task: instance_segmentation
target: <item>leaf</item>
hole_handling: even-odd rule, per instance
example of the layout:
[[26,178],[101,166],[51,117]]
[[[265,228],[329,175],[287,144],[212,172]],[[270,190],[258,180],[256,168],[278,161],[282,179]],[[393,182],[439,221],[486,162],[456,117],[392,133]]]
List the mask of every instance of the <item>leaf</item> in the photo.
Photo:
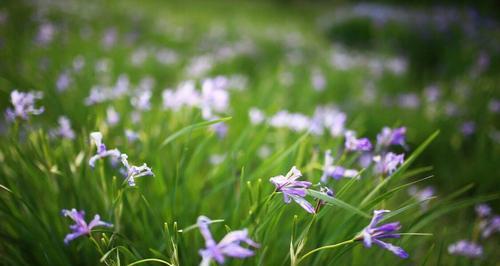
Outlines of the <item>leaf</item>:
[[191,132],[195,130],[210,126],[211,125],[230,120],[233,117],[227,117],[223,118],[209,121],[205,121],[191,125],[188,126],[183,128],[167,137],[167,138],[161,143],[160,148],[166,147],[165,146],[177,138],[183,135]]
[[309,195],[310,195],[315,198],[322,200],[333,205],[349,211],[355,214],[357,214],[364,217],[369,219],[370,215],[355,207],[339,199],[325,195],[326,194],[317,191],[308,189],[307,191]]

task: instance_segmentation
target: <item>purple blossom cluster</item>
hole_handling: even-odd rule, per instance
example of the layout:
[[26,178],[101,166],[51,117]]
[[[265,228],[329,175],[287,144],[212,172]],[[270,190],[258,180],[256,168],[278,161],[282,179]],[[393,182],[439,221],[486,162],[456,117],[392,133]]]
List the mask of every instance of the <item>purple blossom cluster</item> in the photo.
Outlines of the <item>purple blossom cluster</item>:
[[102,141],[102,134],[99,132],[92,132],[90,135],[91,139],[97,148],[97,153],[89,159],[89,165],[94,169],[96,161],[108,157],[110,157],[112,161],[116,164],[117,161],[120,160],[124,168],[122,168],[122,172],[128,185],[132,187],[136,185],[135,180],[137,178],[145,176],[155,176],[151,169],[145,163],[140,166],[130,165],[128,161],[128,156],[117,149],[108,150],[105,145]]
[[42,92],[20,92],[15,90],[12,91],[10,96],[11,100],[12,108],[7,108],[5,114],[8,121],[13,121],[17,118],[24,119],[22,120],[27,120],[30,115],[39,115],[43,113],[44,109],[43,107],[37,108],[35,107],[35,103],[37,99],[42,99],[43,95]]

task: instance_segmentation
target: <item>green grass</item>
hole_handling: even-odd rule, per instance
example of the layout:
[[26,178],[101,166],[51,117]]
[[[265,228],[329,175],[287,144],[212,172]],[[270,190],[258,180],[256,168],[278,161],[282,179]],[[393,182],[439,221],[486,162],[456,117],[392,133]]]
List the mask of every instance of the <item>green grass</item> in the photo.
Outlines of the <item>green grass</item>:
[[[42,115],[9,124],[0,121],[0,256],[4,265],[197,265],[201,260],[198,251],[206,245],[195,223],[198,216],[204,215],[214,220],[210,228],[217,242],[229,231],[248,228],[250,237],[261,245],[254,256],[244,260],[228,259],[227,265],[491,265],[499,261],[497,236],[484,240],[479,239],[473,209],[474,204],[489,202],[498,210],[500,194],[496,164],[500,153],[499,142],[490,136],[498,131],[499,114],[487,110],[490,99],[500,99],[498,51],[492,48],[498,43],[498,30],[482,29],[478,40],[470,40],[454,27],[448,34],[429,29],[429,36],[396,23],[377,28],[369,20],[355,19],[320,29],[318,19],[339,7],[325,3],[283,4],[279,2],[133,1],[67,1],[66,5],[34,4],[13,1],[0,5],[7,18],[0,28],[0,110],[10,107],[9,96],[13,89],[43,91],[45,97],[39,102],[47,109]],[[343,138],[251,124],[247,110],[256,106],[270,116],[283,109],[311,116],[317,106],[333,104],[348,115],[346,127],[374,141],[383,126],[406,126],[409,149],[393,148],[398,153],[405,152],[406,162],[392,174],[384,177],[374,173],[372,167],[362,169],[356,164],[359,154],[343,152],[335,163],[362,170],[358,179],[329,180],[327,184],[337,192],[335,199],[318,192],[325,150],[330,149],[336,154],[343,149]],[[243,75],[248,80],[243,90],[230,90],[230,108],[216,119],[204,120],[198,108],[184,108],[176,112],[162,108],[162,91],[188,79],[200,80],[219,75]],[[90,106],[83,105],[93,85],[113,85],[121,74],[127,74],[133,88],[145,77],[154,78],[150,110],[144,111],[138,123],[132,123],[133,109],[128,96]],[[401,238],[388,241],[404,248],[411,256],[403,260],[376,246],[368,249],[354,239],[368,223],[375,209],[391,209],[385,221],[400,221],[403,226]],[[118,170],[111,166],[108,159],[98,161],[94,170],[87,161],[96,152],[88,137],[93,130],[102,132],[106,146],[128,154],[130,163],[137,165],[147,162],[156,176],[138,178],[136,187],[128,187]],[[326,202],[316,215],[308,214],[293,202],[287,205],[268,180],[273,176],[284,174],[295,164],[312,184],[306,199],[315,206],[319,200]],[[339,44],[344,46],[350,57],[385,59],[402,56],[408,59],[408,71],[399,76],[384,70],[380,75],[372,73],[365,63],[343,70],[331,67],[331,52],[341,51]],[[69,231],[70,219],[61,216],[61,209],[85,209],[88,219],[99,213],[103,220],[114,224],[113,228],[96,228],[89,237],[81,237],[66,245],[62,241]],[[217,56],[213,67],[200,77],[194,78],[184,72],[192,57],[208,54],[237,42],[250,44],[249,53],[239,53],[228,59]],[[407,109],[386,102],[402,93],[413,93],[424,100],[424,87],[431,84],[440,86],[442,96],[436,103],[422,101],[418,109]],[[479,240],[485,250],[483,259],[473,260],[449,255],[446,246],[460,239]],[[49,133],[63,114],[70,119],[77,137],[73,140],[51,138]],[[436,187],[437,192],[426,209],[406,192],[411,185]],[[76,56],[86,59],[81,71],[71,71],[72,82],[66,91],[58,92],[55,88],[60,73],[71,68]],[[50,22],[58,28],[53,40],[45,46],[34,42],[40,22]],[[154,57],[155,52],[165,47],[177,53],[179,61],[170,65],[159,64]],[[490,66],[476,77],[470,70],[481,50],[490,54]],[[311,84],[311,76],[314,69],[321,70],[327,83],[324,91],[316,92]],[[101,45],[102,35],[110,28],[116,29],[118,40],[110,49]],[[120,115],[121,121],[113,127],[106,122],[106,108],[112,105]],[[150,53],[141,65],[134,65],[129,58],[140,48]],[[462,122],[476,121],[476,132],[469,137],[459,132]],[[224,122],[230,128],[226,137],[218,138],[211,126]],[[456,116],[446,116],[445,108],[451,101],[461,112]],[[139,140],[131,143],[125,135],[126,128],[139,132]],[[374,99],[368,101],[365,88],[368,82],[376,87]],[[109,60],[109,71],[97,71],[94,66],[103,59]],[[294,83],[288,86],[279,80],[287,73],[293,77]],[[211,163],[212,155],[225,155],[221,163]],[[270,154],[262,156],[262,147],[266,147]]]

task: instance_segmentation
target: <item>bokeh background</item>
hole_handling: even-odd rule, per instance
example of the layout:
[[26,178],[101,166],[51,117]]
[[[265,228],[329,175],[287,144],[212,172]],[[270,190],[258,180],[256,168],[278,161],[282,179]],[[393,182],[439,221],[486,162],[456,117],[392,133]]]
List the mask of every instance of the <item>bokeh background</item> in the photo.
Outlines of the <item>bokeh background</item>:
[[[9,94],[14,89],[36,89],[44,92],[43,105],[51,108],[38,121],[54,127],[60,114],[70,117],[75,131],[87,134],[91,127],[101,121],[98,114],[107,112],[105,106],[84,104],[91,90],[97,86],[114,84],[126,76],[130,83],[139,84],[150,76],[155,82],[151,103],[161,105],[161,90],[177,86],[182,80],[224,75],[232,77],[236,87],[228,133],[229,139],[236,139],[248,123],[248,109],[255,106],[271,116],[281,110],[312,115],[317,105],[333,104],[348,115],[348,127],[356,128],[359,134],[373,139],[383,126],[406,126],[409,150],[413,149],[435,131],[440,130],[439,136],[417,160],[416,167],[433,167],[429,172],[434,176],[427,183],[435,189],[438,198],[463,189],[460,199],[495,194],[500,192],[500,46],[499,4],[495,1],[426,1],[420,2],[383,1],[364,3],[353,1],[150,1],[127,1],[1,1],[0,10],[0,109],[5,110],[9,105]],[[469,206],[441,217],[440,224],[451,228],[449,235],[469,230],[477,215]],[[153,133],[162,120],[152,115],[143,118],[140,131]],[[221,154],[228,146],[222,145],[211,150],[213,154]],[[489,203],[495,211],[500,209],[500,201],[494,200]],[[2,120],[0,130],[5,133],[9,126]],[[114,105],[119,111],[126,108],[124,102]],[[498,259],[498,253],[488,262],[479,262],[486,265]],[[108,131],[122,132],[124,125]],[[169,117],[170,124],[183,120]],[[121,113],[122,118],[131,117],[131,113]],[[151,140],[150,147],[158,144]]]

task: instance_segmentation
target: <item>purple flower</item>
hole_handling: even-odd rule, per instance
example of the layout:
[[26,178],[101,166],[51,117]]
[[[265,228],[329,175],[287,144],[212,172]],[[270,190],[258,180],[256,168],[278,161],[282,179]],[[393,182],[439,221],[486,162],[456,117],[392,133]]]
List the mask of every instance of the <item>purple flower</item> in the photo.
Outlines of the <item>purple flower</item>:
[[249,110],[248,114],[249,114],[250,121],[253,125],[257,125],[262,123],[266,118],[265,119],[265,115],[260,109],[253,107]]
[[84,210],[78,211],[74,208],[70,210],[62,209],[62,215],[70,218],[76,223],[70,226],[72,233],[67,234],[64,239],[64,243],[67,244],[71,241],[83,235],[90,235],[91,231],[94,227],[99,226],[112,227],[113,225],[109,223],[104,222],[100,220],[100,216],[96,214],[93,219],[88,225],[85,221],[85,214]]
[[139,134],[136,132],[132,130],[128,129],[126,129],[125,132],[125,134],[127,138],[128,142],[132,143],[133,142],[137,141],[139,138]]
[[472,135],[475,131],[476,130],[476,126],[475,122],[471,121],[466,121],[468,122],[464,122],[461,126],[461,131],[464,136],[468,136]]
[[325,155],[323,170],[323,174],[321,178],[321,182],[325,183],[326,182],[328,177],[334,178],[334,179],[338,180],[343,177],[351,178],[356,177],[358,176],[359,172],[356,170],[350,169],[346,169],[340,166],[337,166],[333,165],[334,160],[332,155],[331,154],[331,150],[326,150]]
[[20,92],[15,90],[11,92],[11,102],[14,108],[7,108],[6,112],[7,120],[12,121],[16,119],[16,117],[26,120],[28,119],[29,115],[39,115],[45,111],[43,107],[39,108],[35,108],[35,101],[42,98],[43,96],[42,92]]
[[302,175],[300,171],[294,166],[285,176],[281,175],[270,178],[270,182],[274,184],[276,188],[276,192],[283,192],[284,200],[286,204],[290,203],[292,199],[308,212],[311,213],[315,213],[313,206],[307,201],[303,198],[307,195],[306,189],[311,186],[311,182],[305,181],[297,181]]
[[137,178],[145,176],[154,176],[154,174],[150,168],[146,166],[148,165],[144,163],[143,165],[139,166],[129,165],[128,160],[127,161],[128,157],[126,154],[121,154],[121,160],[126,169],[125,176],[126,174],[126,181],[128,182],[129,186],[135,186],[135,178]]
[[219,243],[216,243],[208,227],[211,221],[210,219],[204,216],[199,216],[197,222],[201,233],[205,240],[205,249],[201,249],[199,252],[202,257],[202,261],[200,265],[206,266],[210,265],[211,260],[215,260],[217,263],[222,264],[225,262],[225,257],[242,258],[253,256],[254,252],[250,249],[240,246],[243,242],[255,248],[259,248],[259,245],[249,238],[247,229],[229,232]]
[[105,145],[102,141],[102,134],[99,132],[91,132],[90,136],[92,140],[95,144],[97,148],[97,152],[96,155],[92,156],[89,161],[89,165],[93,168],[95,167],[95,162],[99,159],[101,159],[109,156],[116,159],[116,158],[120,157],[121,152],[117,149],[107,150]]
[[496,215],[489,219],[481,221],[480,226],[481,231],[482,231],[481,235],[483,238],[487,238],[491,236],[491,235],[495,233],[500,232],[500,216],[498,215]]
[[118,112],[112,107],[108,107],[107,110],[107,123],[111,126],[113,126],[120,122],[120,116]]
[[381,146],[382,147],[387,147],[391,145],[400,145],[404,147],[405,145],[406,129],[407,128],[403,127],[392,129],[388,127],[384,127],[381,132],[377,136],[377,144]]
[[499,113],[500,111],[500,100],[496,99],[492,99],[492,101],[491,99],[488,105],[489,110],[493,113]]
[[351,131],[347,131],[345,134],[345,149],[348,151],[369,151],[372,149],[372,145],[368,138],[361,138],[360,139],[356,138],[355,132]]
[[373,243],[377,244],[381,247],[390,251],[396,255],[402,258],[408,258],[409,256],[402,248],[392,245],[392,244],[381,241],[381,239],[394,238],[398,238],[401,236],[395,232],[401,228],[400,222],[389,223],[378,226],[378,224],[383,217],[384,213],[391,212],[388,210],[375,210],[373,217],[371,221],[368,226],[364,228],[360,235],[359,240],[363,240],[365,247],[371,247]]
[[412,186],[408,189],[408,193],[419,201],[421,206],[424,210],[428,208],[429,200],[427,200],[435,195],[435,191],[434,187],[430,186],[426,187],[422,189],[418,189],[417,186]]
[[453,255],[459,255],[468,257],[473,258],[477,258],[482,256],[483,252],[483,247],[475,243],[465,240],[461,240],[457,242],[448,246],[448,252]]
[[390,174],[394,172],[396,170],[397,166],[403,164],[404,160],[404,154],[397,154],[390,152],[387,153],[383,155],[378,155],[373,157],[373,160],[376,164],[375,168],[376,172],[384,174]]
[[477,214],[480,218],[484,218],[489,216],[491,214],[491,210],[492,211],[490,206],[486,204],[479,204],[475,206],[475,210]]
[[151,109],[151,105],[150,100],[152,96],[152,92],[149,90],[142,90],[138,92],[137,93],[137,94],[131,98],[131,102],[132,106],[138,110],[145,111],[145,110],[149,110]]
[[56,82],[56,87],[58,92],[62,92],[62,91],[66,90],[71,83],[72,81],[71,77],[68,72],[64,72],[60,74]]
[[217,123],[211,126],[212,129],[215,133],[219,139],[224,139],[228,132],[228,126],[226,123],[222,122],[221,123]]
[[70,121],[67,117],[63,116],[60,116],[58,120],[59,127],[51,131],[50,134],[53,137],[60,137],[68,139],[73,139],[75,138],[75,134],[71,127],[71,125]]

